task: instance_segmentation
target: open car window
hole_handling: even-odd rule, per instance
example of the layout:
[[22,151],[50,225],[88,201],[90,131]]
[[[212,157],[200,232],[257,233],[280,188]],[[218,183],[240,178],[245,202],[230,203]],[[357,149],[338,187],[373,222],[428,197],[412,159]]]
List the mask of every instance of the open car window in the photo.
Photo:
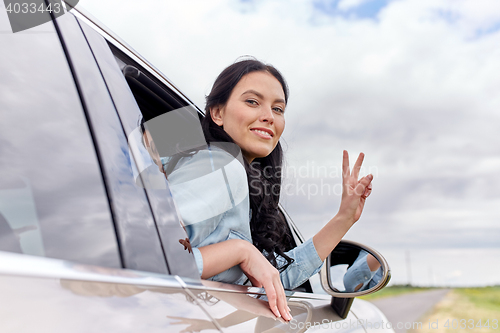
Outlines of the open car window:
[[[193,223],[202,222],[224,213],[239,203],[244,196],[238,191],[234,192],[235,186],[232,177],[227,177],[232,160],[237,159],[237,154],[216,166],[213,159],[199,167],[199,160],[196,170],[186,168],[182,172],[189,172],[189,176],[178,177],[179,170],[184,164],[185,160],[195,153],[202,155],[207,148],[200,121],[203,115],[196,107],[183,99],[140,65],[115,48],[111,46],[115,58],[141,112],[136,122],[136,127],[129,136],[129,144],[136,157],[137,170],[133,171],[145,188],[154,189],[164,186],[163,177],[159,172],[163,172],[169,182],[169,188],[172,192],[177,203],[177,212],[184,217],[183,225],[191,236],[192,230],[196,229],[197,235],[209,233],[211,229],[193,225]],[[299,286],[295,291],[312,292],[311,284],[307,280],[303,285]],[[207,187],[213,189],[208,193],[203,194]],[[181,178],[184,182],[179,185],[176,181]],[[213,197],[217,198],[217,203],[212,202]],[[195,199],[191,201],[184,198],[191,197]],[[231,147],[225,149],[231,152]]]

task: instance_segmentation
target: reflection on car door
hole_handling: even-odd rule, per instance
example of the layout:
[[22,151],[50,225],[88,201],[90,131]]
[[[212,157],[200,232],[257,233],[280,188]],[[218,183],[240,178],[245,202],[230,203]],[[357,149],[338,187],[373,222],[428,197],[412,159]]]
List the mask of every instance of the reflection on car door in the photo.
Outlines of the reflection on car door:
[[[1,50],[0,55],[0,157],[0,250],[74,261],[84,263],[118,268],[122,265],[107,196],[93,142],[72,74],[53,23],[49,22],[31,29],[29,33],[0,33]],[[5,11],[0,10],[0,31],[9,31],[9,22]]]

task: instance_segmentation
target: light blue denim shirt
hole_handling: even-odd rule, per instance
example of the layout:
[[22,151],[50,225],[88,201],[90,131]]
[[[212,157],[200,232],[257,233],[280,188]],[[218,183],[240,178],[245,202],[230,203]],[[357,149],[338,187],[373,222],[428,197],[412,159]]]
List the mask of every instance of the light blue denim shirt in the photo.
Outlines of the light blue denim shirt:
[[367,260],[368,252],[361,250],[357,258],[351,266],[347,270],[345,275],[343,279],[346,292],[350,292],[361,291],[367,290],[377,285],[380,281],[382,277],[382,267],[378,267],[375,271],[371,271],[368,265]]
[[[200,275],[203,270],[203,258],[198,248],[231,239],[242,239],[251,243],[249,195],[247,177],[241,154],[235,157],[219,147],[213,145],[206,149],[202,149],[190,156],[182,157],[176,164],[173,172],[168,175],[168,179],[173,197],[184,224],[192,246],[193,252]],[[293,290],[319,271],[323,263],[319,257],[311,238],[310,240],[285,253],[295,261],[280,274],[284,288]],[[210,278],[211,280],[229,283],[244,284],[247,278],[238,265]],[[161,158],[165,171],[172,159],[168,158]],[[283,258],[278,256],[278,263],[282,264],[287,261]]]

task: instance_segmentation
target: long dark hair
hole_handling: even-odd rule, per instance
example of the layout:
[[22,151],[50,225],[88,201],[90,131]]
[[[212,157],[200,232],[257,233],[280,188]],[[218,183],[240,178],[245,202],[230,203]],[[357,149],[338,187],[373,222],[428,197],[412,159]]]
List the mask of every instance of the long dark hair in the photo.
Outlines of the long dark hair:
[[[278,208],[281,185],[283,158],[283,151],[279,141],[274,150],[267,157],[256,158],[249,164],[245,159],[245,167],[247,175],[250,198],[250,206],[252,213],[250,225],[253,243],[266,257],[274,267],[282,271],[288,267],[294,260],[284,253],[291,248],[292,238],[287,227],[285,218]],[[210,111],[213,107],[222,106],[226,104],[234,88],[244,75],[257,71],[270,73],[279,81],[283,89],[286,103],[288,102],[288,87],[281,73],[271,65],[267,65],[255,59],[247,59],[233,63],[222,71],[215,81],[210,94],[206,97],[205,116],[202,122],[203,131],[207,142],[234,142],[232,138],[219,126],[213,121]],[[276,254],[284,258],[286,262],[277,263]]]

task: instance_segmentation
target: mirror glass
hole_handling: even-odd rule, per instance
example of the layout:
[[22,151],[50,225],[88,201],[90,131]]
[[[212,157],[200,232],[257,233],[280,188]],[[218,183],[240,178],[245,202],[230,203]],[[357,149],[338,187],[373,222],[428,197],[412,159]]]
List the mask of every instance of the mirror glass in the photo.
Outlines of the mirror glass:
[[351,244],[340,243],[334,250],[330,256],[330,287],[338,292],[357,292],[366,291],[378,285],[384,276],[383,266],[377,258],[369,252]]

